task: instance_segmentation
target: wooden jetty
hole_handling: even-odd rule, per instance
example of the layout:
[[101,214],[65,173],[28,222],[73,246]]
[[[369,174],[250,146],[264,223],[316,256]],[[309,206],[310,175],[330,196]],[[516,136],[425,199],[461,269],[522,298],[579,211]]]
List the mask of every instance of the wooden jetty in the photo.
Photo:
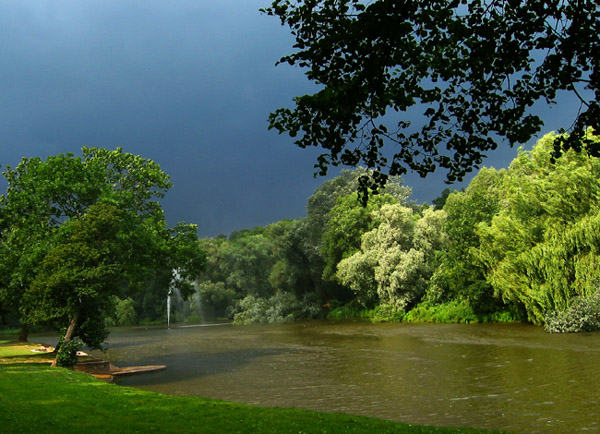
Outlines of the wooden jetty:
[[114,377],[148,373],[160,371],[166,369],[166,365],[149,365],[143,366],[121,367],[116,366],[102,359],[91,358],[91,359],[80,360],[74,367],[75,370],[89,374],[106,381],[112,381]]

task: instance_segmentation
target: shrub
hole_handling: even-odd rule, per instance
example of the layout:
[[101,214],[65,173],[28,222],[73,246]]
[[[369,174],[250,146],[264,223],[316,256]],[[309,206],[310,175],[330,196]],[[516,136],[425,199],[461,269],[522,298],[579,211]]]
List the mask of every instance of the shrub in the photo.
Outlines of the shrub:
[[239,324],[274,323],[288,322],[301,319],[311,319],[319,317],[322,313],[322,309],[314,297],[309,294],[305,295],[302,300],[297,299],[295,295],[287,292],[278,292],[274,296],[267,298],[256,297],[249,295],[240,301],[239,306],[239,312],[234,315],[234,323]]
[[436,304],[425,302],[420,304],[406,314],[404,320],[411,322],[459,323],[476,323],[499,322],[512,322],[517,321],[517,316],[515,312],[509,310],[490,313],[488,314],[478,314],[467,300],[453,300],[448,302],[440,304]]
[[334,308],[328,313],[327,318],[334,320],[341,320],[358,319],[371,318],[372,314],[372,310],[369,310],[359,306],[352,306],[347,305],[343,306],[339,306]]
[[564,333],[587,332],[600,330],[600,292],[598,289],[593,295],[586,297],[576,297],[571,304],[565,311],[559,312],[553,311],[546,315],[544,328],[547,332],[554,333]]
[[405,318],[405,311],[393,304],[380,304],[373,309],[370,316],[372,321],[379,322],[402,322]]
[[57,366],[63,367],[67,367],[72,368],[77,362],[77,353],[83,346],[82,342],[78,339],[73,339],[64,343],[62,336],[59,343],[59,348],[57,356]]
[[467,302],[455,300],[441,304],[436,304],[422,303],[417,306],[406,314],[405,320],[411,322],[425,322],[448,323],[470,323],[479,322],[479,319]]

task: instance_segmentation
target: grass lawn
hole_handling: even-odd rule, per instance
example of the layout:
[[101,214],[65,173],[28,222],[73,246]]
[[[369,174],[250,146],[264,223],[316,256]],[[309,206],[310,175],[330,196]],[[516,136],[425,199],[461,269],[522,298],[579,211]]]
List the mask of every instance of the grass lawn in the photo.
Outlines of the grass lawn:
[[42,362],[48,356],[33,353],[29,350],[40,346],[11,343],[0,339],[0,432],[4,434],[13,433],[150,433],[250,433],[331,433],[362,433],[366,434],[389,433],[487,433],[491,431],[429,427],[410,425],[377,419],[354,416],[293,409],[266,408],[193,397],[172,396],[109,384],[82,373],[60,368],[51,368]]
[[0,364],[13,363],[40,363],[51,362],[53,355],[46,353],[38,353],[31,351],[42,347],[40,344],[25,342],[12,341],[0,339]]

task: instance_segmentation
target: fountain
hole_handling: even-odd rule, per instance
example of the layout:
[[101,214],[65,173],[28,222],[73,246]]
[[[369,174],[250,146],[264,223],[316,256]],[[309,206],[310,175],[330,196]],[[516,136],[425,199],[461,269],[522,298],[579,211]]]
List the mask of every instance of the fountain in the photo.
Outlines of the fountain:
[[170,288],[168,292],[167,299],[167,328],[170,328],[170,313],[171,309],[170,307],[172,288]]
[[170,328],[171,305],[171,296],[175,290],[177,296],[179,293],[177,289],[176,284],[181,278],[178,270],[173,268],[172,273],[172,278],[169,286],[169,290],[167,296],[167,328]]

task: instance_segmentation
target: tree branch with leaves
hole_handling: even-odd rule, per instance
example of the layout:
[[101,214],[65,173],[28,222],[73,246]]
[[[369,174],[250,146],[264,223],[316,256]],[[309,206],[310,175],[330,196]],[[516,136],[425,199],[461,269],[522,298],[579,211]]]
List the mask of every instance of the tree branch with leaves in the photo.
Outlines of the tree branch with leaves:
[[[295,39],[294,51],[278,62],[304,67],[307,78],[319,87],[314,94],[295,97],[295,108],[279,108],[270,115],[270,127],[290,135],[301,148],[316,146],[323,150],[316,163],[317,174],[325,175],[330,166],[365,164],[375,175],[362,181],[362,192],[384,185],[388,175],[401,175],[412,169],[424,177],[439,168],[446,169],[448,182],[460,180],[474,168],[479,167],[487,153],[502,143],[512,145],[525,143],[541,130],[543,121],[533,106],[537,103],[554,104],[560,92],[572,93],[580,100],[580,111],[567,115],[562,131],[571,133],[555,142],[555,156],[568,147],[579,151],[583,145],[592,156],[600,156],[600,147],[586,138],[586,127],[600,129],[600,5],[595,0],[443,0],[415,1],[376,0],[368,2],[357,0],[275,0],[262,12],[280,18],[282,25],[287,25]],[[421,112],[421,122],[411,121],[408,111]]]

